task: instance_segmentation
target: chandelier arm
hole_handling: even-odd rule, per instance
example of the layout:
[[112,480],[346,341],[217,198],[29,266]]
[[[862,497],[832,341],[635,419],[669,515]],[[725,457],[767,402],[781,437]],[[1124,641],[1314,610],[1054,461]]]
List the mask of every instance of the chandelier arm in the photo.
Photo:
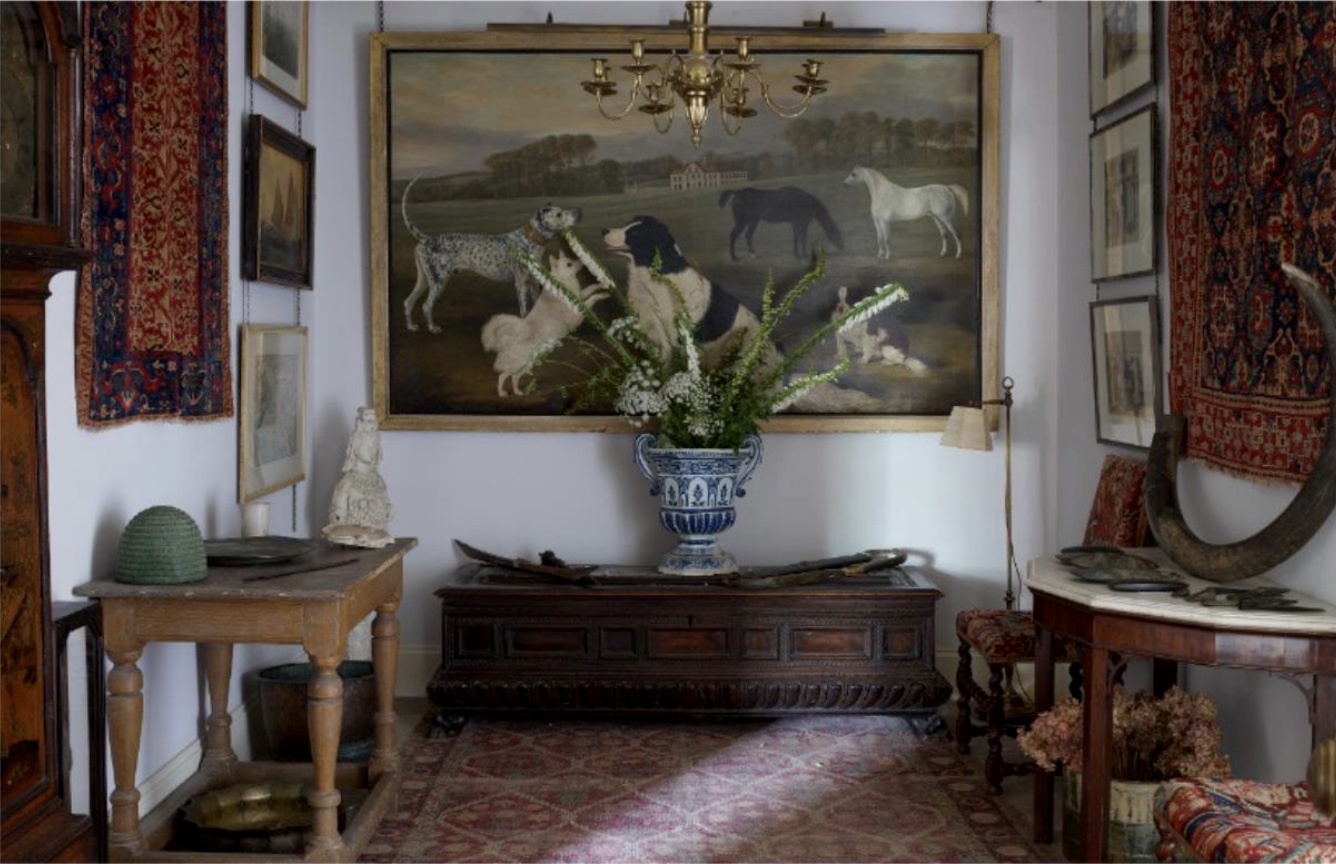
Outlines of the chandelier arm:
[[623,108],[618,113],[609,113],[604,107],[604,100],[602,94],[595,94],[596,101],[599,112],[605,118],[611,120],[618,120],[622,119],[635,108],[640,89],[640,84],[638,80],[633,87]]
[[810,105],[812,97],[810,93],[803,96],[801,100],[793,105],[783,105],[771,99],[769,86],[758,72],[750,73],[756,80],[759,86],[764,103],[770,108],[772,112],[785,119],[793,119],[804,113]]

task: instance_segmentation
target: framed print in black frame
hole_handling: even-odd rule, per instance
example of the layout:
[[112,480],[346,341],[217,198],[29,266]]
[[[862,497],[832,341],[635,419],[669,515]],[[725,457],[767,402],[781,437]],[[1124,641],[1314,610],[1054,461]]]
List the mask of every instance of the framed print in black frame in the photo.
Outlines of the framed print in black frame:
[[[679,28],[598,27],[549,30],[539,27],[518,31],[371,34],[370,135],[373,383],[382,429],[627,432],[627,423],[607,403],[573,410],[560,386],[569,380],[568,363],[546,363],[528,393],[500,393],[497,364],[502,360],[479,337],[490,321],[506,322],[521,312],[515,279],[445,268],[441,250],[524,231],[545,204],[583,214],[572,230],[623,285],[630,259],[609,248],[602,232],[650,216],[665,226],[692,267],[755,312],[771,274],[779,297],[807,272],[819,245],[827,254],[825,277],[803,297],[777,341],[796,346],[834,313],[844,291],[852,303],[888,279],[905,285],[910,298],[867,322],[867,344],[903,335],[915,364],[891,363],[884,352],[860,350],[838,382],[841,405],[795,406],[764,423],[765,432],[942,430],[952,406],[998,397],[998,227],[1000,43],[993,34],[821,34],[774,30],[756,34],[750,46],[775,81],[815,57],[832,83],[800,118],[782,120],[767,109],[747,118],[739,135],[726,135],[712,109],[699,151],[682,116],[662,135],[651,116],[633,110],[619,123],[605,118],[581,83],[590,76],[590,57],[629,58],[630,39],[643,37],[647,64],[684,47]],[[893,222],[875,217],[890,192],[883,179],[904,193],[937,186],[952,198],[951,238],[930,216]],[[813,365],[836,362],[841,348],[832,340],[811,354]],[[759,208],[778,206],[778,219],[757,224]],[[440,87],[445,79],[485,82],[481,87]],[[548,257],[563,250],[559,238],[545,246]],[[578,329],[562,351],[577,351]]]
[[1097,0],[1089,4],[1090,114],[1094,116],[1121,104],[1155,81],[1155,4],[1147,0]]
[[1091,306],[1091,332],[1097,441],[1148,449],[1155,430],[1155,400],[1158,396],[1161,371],[1158,302],[1154,295],[1094,302]]
[[1090,139],[1092,280],[1097,282],[1154,272],[1156,266],[1158,193],[1155,105],[1151,105],[1093,134]]
[[249,4],[250,20],[250,76],[268,89],[300,108],[306,108],[308,94],[309,40],[308,34],[309,0],[253,0]]
[[248,278],[303,288],[312,287],[315,148],[260,115],[251,115],[246,143],[243,215],[243,275]]

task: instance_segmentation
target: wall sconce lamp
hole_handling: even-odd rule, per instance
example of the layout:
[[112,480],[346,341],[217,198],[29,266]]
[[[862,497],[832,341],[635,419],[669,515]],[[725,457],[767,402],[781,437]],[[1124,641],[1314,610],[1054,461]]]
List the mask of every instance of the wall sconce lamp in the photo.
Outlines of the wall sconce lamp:
[[1019,582],[1019,571],[1014,554],[1012,518],[1012,434],[1013,378],[1007,376],[1002,379],[1002,398],[984,400],[976,405],[954,406],[940,441],[941,446],[980,450],[993,450],[984,405],[999,405],[1003,407],[1005,430],[1005,473],[1004,514],[1007,550],[1005,607],[1011,611],[1015,601],[1013,586],[1013,571]]

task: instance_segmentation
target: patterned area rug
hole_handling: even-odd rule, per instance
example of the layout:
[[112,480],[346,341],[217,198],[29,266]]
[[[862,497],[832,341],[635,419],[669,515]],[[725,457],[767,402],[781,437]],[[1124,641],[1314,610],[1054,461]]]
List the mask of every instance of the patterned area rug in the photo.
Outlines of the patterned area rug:
[[1239,475],[1296,483],[1308,476],[1327,433],[1333,359],[1327,356],[1319,329],[1279,270],[1281,261],[1294,263],[1336,293],[1336,3],[1168,3],[1168,47],[1172,117],[1170,191],[1167,216],[1172,297],[1169,378],[1172,409],[1186,415],[1187,455]]
[[154,418],[209,419],[232,416],[229,350],[228,295],[227,30],[224,3],[130,3],[97,1],[85,4],[84,235],[95,256],[82,273],[76,309],[76,401],[80,425],[101,426]]
[[398,811],[387,815],[360,861],[507,862],[857,862],[1040,861],[1039,855],[986,791],[983,780],[944,738],[919,739],[903,721],[887,717],[798,717],[772,721],[664,722],[470,720],[457,738],[423,738],[423,723],[405,748],[404,777]]

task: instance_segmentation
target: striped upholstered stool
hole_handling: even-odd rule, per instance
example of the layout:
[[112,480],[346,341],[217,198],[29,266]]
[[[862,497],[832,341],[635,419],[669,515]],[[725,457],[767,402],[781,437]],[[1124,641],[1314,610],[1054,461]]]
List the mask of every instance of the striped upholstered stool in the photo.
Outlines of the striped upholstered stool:
[[1185,778],[1165,782],[1156,794],[1155,819],[1162,838],[1156,853],[1161,861],[1237,862],[1336,862],[1336,818],[1318,813],[1308,785],[1269,784],[1237,779]]

